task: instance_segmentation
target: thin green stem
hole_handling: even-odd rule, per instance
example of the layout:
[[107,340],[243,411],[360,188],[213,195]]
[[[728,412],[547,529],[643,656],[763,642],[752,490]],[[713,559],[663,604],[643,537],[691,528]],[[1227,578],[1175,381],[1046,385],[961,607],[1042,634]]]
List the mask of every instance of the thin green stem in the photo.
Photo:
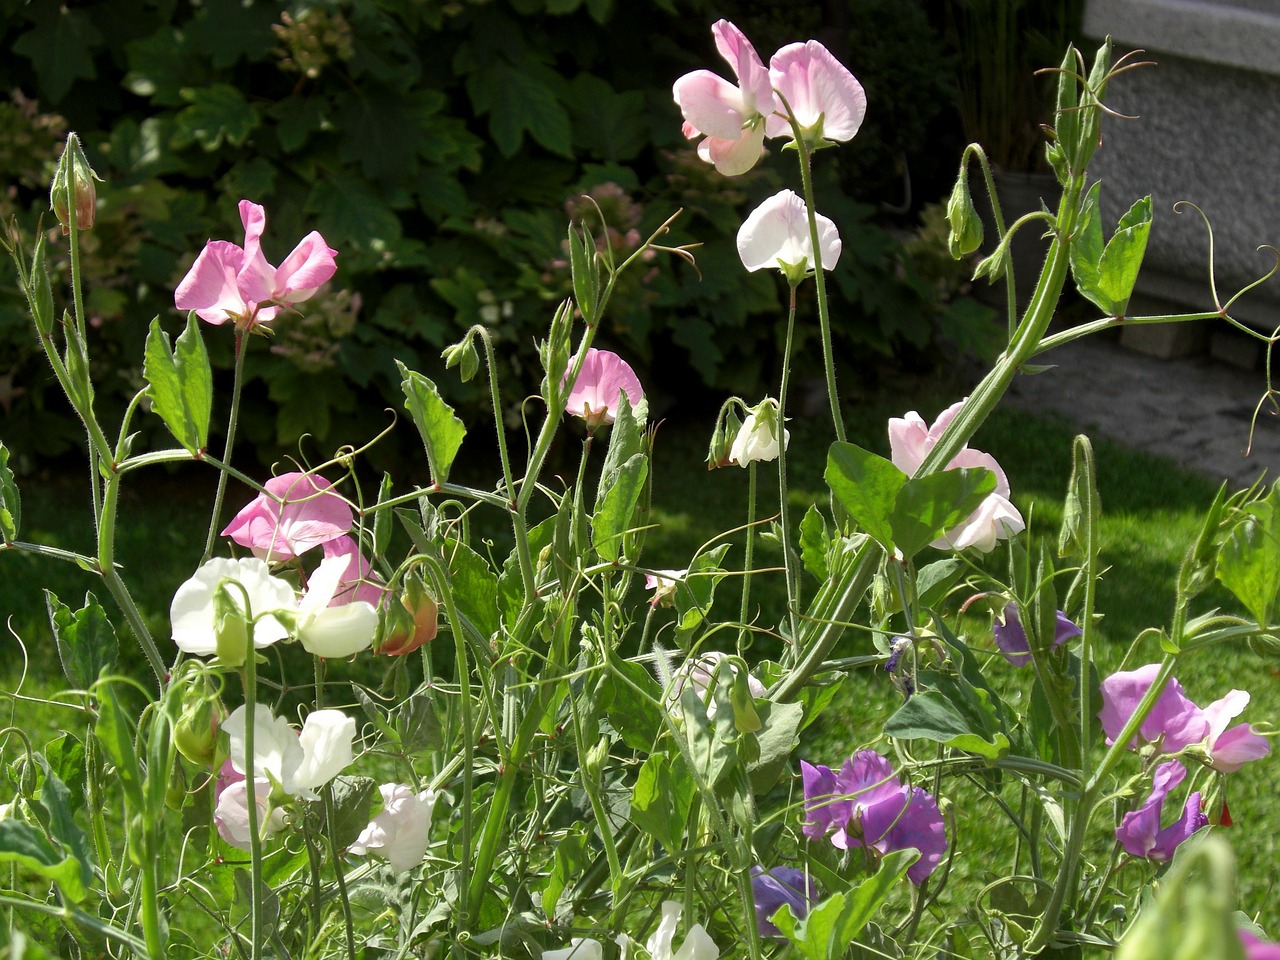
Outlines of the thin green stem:
[[798,635],[798,618],[801,605],[799,572],[796,568],[795,557],[792,547],[793,533],[789,500],[787,472],[788,458],[785,423],[792,359],[796,313],[796,286],[791,284],[789,291],[788,316],[779,389],[779,411],[778,415],[779,443],[778,470],[779,496],[779,514],[787,597],[787,610],[791,641],[795,642]]
[[[243,331],[237,326],[235,331],[234,350],[235,355],[232,393],[227,432],[222,464],[230,464],[238,421],[239,409],[243,383],[243,370],[246,347]],[[210,525],[201,562],[207,561],[211,556],[219,532],[221,511],[226,485],[227,470],[222,470],[219,475],[211,516]]]
[[[334,810],[332,784],[327,782],[322,788],[321,795],[325,813],[325,837],[334,873],[343,915],[348,960],[355,960],[356,954],[353,917],[346,884],[344,866],[333,834]],[[313,657],[315,684],[314,696],[316,709],[323,709],[325,661],[319,657]]]
[[250,960],[258,960],[263,943],[264,917],[262,889],[262,854],[257,797],[257,770],[255,748],[257,689],[256,656],[253,644],[254,626],[249,622],[246,656],[243,673],[245,701],[244,765],[245,769],[246,805],[250,846]]
[[[748,463],[748,509],[745,530],[744,569],[742,579],[742,593],[740,607],[740,627],[738,648],[740,655],[745,648],[750,612],[750,591],[754,565],[754,530],[756,507],[757,470],[755,461]],[[779,460],[783,459],[785,454],[780,447]],[[781,411],[779,417],[779,429],[783,429],[781,423]]]

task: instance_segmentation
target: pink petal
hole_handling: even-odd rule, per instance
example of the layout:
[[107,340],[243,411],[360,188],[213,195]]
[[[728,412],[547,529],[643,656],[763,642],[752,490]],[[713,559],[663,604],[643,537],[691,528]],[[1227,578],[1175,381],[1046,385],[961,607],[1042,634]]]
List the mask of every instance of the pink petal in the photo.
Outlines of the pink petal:
[[[1148,742],[1161,741],[1163,753],[1176,753],[1186,746],[1204,740],[1208,733],[1208,724],[1201,710],[1185,696],[1181,686],[1175,678],[1170,677],[1150,713],[1139,728],[1139,735]],[[1159,671],[1159,664],[1149,664],[1135,670],[1118,672],[1106,678],[1101,685],[1103,704],[1098,715],[1108,742],[1113,742],[1150,687]],[[1137,737],[1127,747],[1137,749]]]
[[329,605],[338,606],[358,601],[364,601],[377,608],[383,600],[386,590],[376,583],[370,562],[360,550],[358,542],[351,536],[343,536],[322,544],[325,558],[344,556],[348,557],[348,564],[339,582],[338,589]]
[[178,309],[186,311],[194,310],[201,319],[213,324],[221,324],[250,312],[253,305],[245,302],[238,289],[236,278],[245,254],[241,248],[227,241],[209,241],[175,291],[175,304]]
[[785,46],[775,53],[770,64],[770,75],[773,85],[787,101],[801,126],[810,129],[822,119],[822,136],[827,140],[846,141],[856,135],[865,116],[866,98],[863,88],[848,70],[819,42],[812,40]]
[[708,70],[699,70],[680,77],[673,86],[673,96],[689,126],[701,133],[731,140],[741,137],[744,120],[744,106],[741,91],[729,82]]
[[620,395],[624,393],[633,409],[643,399],[644,393],[638,378],[628,364],[612,352],[590,348],[584,360],[578,377],[566,401],[566,412],[587,420],[589,425],[614,422]]
[[275,270],[266,260],[261,250],[261,237],[265,229],[266,217],[264,207],[243,199],[238,206],[245,232],[244,258],[238,278],[240,289],[246,298],[256,303],[271,300],[275,283]]
[[698,148],[698,156],[705,161],[713,164],[718,172],[725,176],[735,176],[745,173],[755,165],[763,154],[764,130],[759,127],[743,131],[743,136],[735,140],[727,140],[709,136],[703,139]]
[[1270,751],[1269,740],[1257,734],[1251,724],[1243,723],[1231,728],[1210,741],[1211,767],[1225,773],[1236,772],[1247,762],[1267,756]]
[[[742,224],[737,235],[737,244],[740,258],[748,272],[770,267],[779,268],[782,263],[794,265],[806,260],[811,270],[816,266],[809,232],[807,207],[802,199],[791,190],[783,190],[761,203]],[[834,268],[841,251],[841,242],[834,224],[828,217],[816,216],[823,269]]]
[[928,427],[922,417],[915,411],[910,411],[902,418],[891,418],[888,423],[888,432],[890,443],[891,459],[895,466],[909,476],[913,475],[925,458],[932,445],[928,439]]
[[774,101],[771,78],[754,47],[738,27],[729,21],[722,19],[711,26],[717,49],[732,68],[739,84],[744,111],[748,116],[773,113]]
[[337,251],[330,248],[318,232],[313,231],[304,238],[275,271],[275,286],[272,299],[290,303],[296,303],[308,299],[317,289],[331,278],[336,270],[335,258]]

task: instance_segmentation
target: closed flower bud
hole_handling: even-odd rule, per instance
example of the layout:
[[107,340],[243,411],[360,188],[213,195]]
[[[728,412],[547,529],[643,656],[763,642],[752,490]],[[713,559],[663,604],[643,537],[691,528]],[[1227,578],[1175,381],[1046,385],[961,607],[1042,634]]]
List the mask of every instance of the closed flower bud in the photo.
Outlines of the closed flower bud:
[[219,767],[227,755],[226,737],[220,733],[221,722],[226,717],[226,711],[207,678],[201,675],[189,685],[183,695],[181,713],[172,733],[174,745],[185,758],[195,764],[211,769]]
[[967,170],[962,168],[947,204],[946,212],[950,230],[948,241],[948,247],[951,257],[957,260],[979,248],[983,238],[983,230],[982,223],[973,204],[968,185]]
[[732,464],[730,453],[732,446],[742,427],[742,423],[734,409],[734,401],[729,401],[724,408],[711,441],[706,462],[709,471]]
[[445,360],[446,370],[456,366],[460,367],[459,373],[462,381],[467,382],[475,376],[479,366],[479,359],[472,338],[472,334],[469,332],[462,340],[445,348],[440,356]]
[[405,655],[417,649],[434,638],[438,628],[438,602],[428,594],[422,582],[414,576],[405,580],[405,587],[398,604],[385,604],[381,640],[376,653],[389,656]]
[[64,236],[70,232],[71,224],[70,210],[74,204],[76,229],[92,229],[96,218],[96,193],[95,182],[100,179],[86,160],[77,135],[70,133],[51,186],[50,198],[51,206],[60,223]]
[[218,586],[213,596],[215,651],[218,659],[223,666],[233,668],[243,666],[248,648],[248,625],[243,611],[230,591],[241,589],[239,585],[223,583]]

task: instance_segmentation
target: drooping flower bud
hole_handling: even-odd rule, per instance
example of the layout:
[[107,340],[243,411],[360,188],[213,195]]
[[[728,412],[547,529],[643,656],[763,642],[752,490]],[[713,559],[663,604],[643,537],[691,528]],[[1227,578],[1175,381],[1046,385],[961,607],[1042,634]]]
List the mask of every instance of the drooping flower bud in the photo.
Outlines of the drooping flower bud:
[[445,361],[446,369],[450,369],[456,366],[460,367],[459,373],[462,381],[467,382],[475,376],[479,366],[479,359],[473,341],[473,332],[469,330],[462,340],[448,346],[443,350],[441,356]]
[[983,238],[983,229],[981,220],[973,204],[968,185],[967,169],[963,165],[947,204],[946,213],[950,229],[948,240],[948,249],[952,258],[957,260],[979,248]]
[[206,673],[193,671],[187,671],[191,677],[183,691],[181,712],[172,734],[174,745],[185,758],[195,764],[210,769],[217,769],[227,757],[227,738],[219,729],[227,713]]
[[742,423],[735,410],[736,401],[731,400],[724,405],[710,444],[706,461],[708,470],[724,467],[731,464],[730,453],[732,446],[742,427]]
[[247,654],[249,630],[244,611],[231,591],[243,589],[237,584],[224,582],[215,589],[213,600],[215,651],[218,659],[223,666],[233,668],[243,666]]
[[384,606],[381,634],[382,638],[377,647],[377,653],[389,656],[405,655],[417,649],[434,638],[438,628],[438,603],[427,591],[421,580],[415,576],[406,577],[399,604],[389,603]]
[[62,234],[67,235],[71,228],[70,210],[74,204],[76,228],[81,230],[93,228],[96,217],[96,189],[93,183],[101,179],[88,163],[76,134],[70,132],[51,186],[50,201],[53,211],[62,225]]

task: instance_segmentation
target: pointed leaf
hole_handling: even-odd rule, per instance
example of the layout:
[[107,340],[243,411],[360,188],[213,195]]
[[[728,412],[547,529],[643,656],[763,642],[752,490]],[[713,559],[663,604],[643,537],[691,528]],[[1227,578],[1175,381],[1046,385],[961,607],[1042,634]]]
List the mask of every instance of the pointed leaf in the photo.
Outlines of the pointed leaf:
[[894,541],[904,556],[908,558],[968,517],[997,486],[994,472],[981,468],[959,468],[907,480],[899,492],[889,519]]
[[192,314],[184,331],[179,337],[176,351],[171,352],[169,336],[161,329],[158,318],[153,319],[146,341],[144,360],[144,372],[153,411],[162,418],[170,432],[186,449],[194,453],[203,449],[207,443],[212,404],[212,373],[196,319]]
[[46,605],[59,656],[66,676],[72,687],[79,690],[87,690],[99,677],[103,669],[114,666],[118,656],[117,635],[105,612],[92,593],[86,593],[84,606],[74,613],[50,591],[46,589]]
[[632,518],[643,491],[648,472],[648,456],[638,452],[623,464],[610,487],[606,490],[592,518],[592,542],[597,552],[603,560],[616,562],[622,556],[623,535],[631,526]]
[[59,890],[70,900],[77,903],[81,902],[87,894],[87,888],[83,882],[81,865],[74,856],[67,855],[52,843],[39,831],[29,824],[14,818],[0,819],[0,862],[14,862],[34,870],[42,876],[58,885]]
[[450,406],[442,399],[434,383],[425,376],[410,370],[399,360],[395,361],[402,377],[402,389],[406,397],[406,408],[413,419],[423,440],[433,480],[437,483],[446,483],[450,468],[466,433],[466,428]]
[[21,524],[21,497],[12,471],[8,465],[10,453],[7,447],[0,441],[0,538],[9,543],[17,539]]
[[673,764],[665,754],[655,753],[647,758],[641,768],[632,794],[631,817],[634,823],[660,843],[667,851],[673,853],[679,849],[696,788],[682,764]]
[[1266,499],[1248,505],[1249,515],[1234,527],[1219,551],[1216,576],[1245,606],[1258,623],[1264,627],[1273,624],[1277,610],[1280,581],[1280,511],[1276,508],[1280,499],[1280,487],[1274,487]]
[[891,462],[851,443],[835,442],[829,450],[824,477],[835,498],[860,528],[889,550],[894,547],[893,534],[890,522],[896,500],[908,477]]

